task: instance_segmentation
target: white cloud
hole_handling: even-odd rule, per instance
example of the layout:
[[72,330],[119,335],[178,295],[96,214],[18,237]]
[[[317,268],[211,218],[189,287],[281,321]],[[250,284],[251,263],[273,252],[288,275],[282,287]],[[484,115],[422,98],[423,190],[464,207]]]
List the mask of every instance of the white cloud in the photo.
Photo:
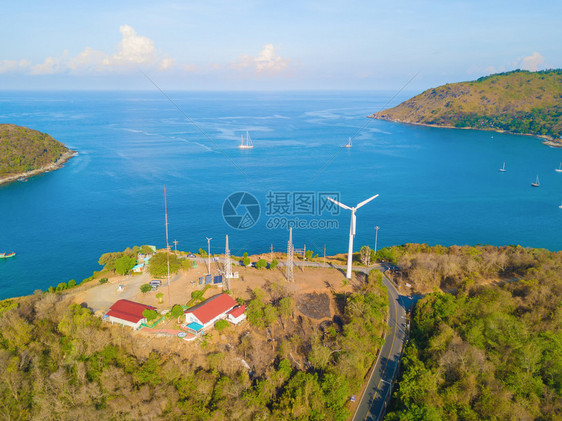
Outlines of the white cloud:
[[[63,58],[52,57],[46,57],[43,63],[38,64],[31,67],[31,74],[36,75],[43,75],[60,73],[63,68],[63,63],[62,65]],[[63,53],[63,57],[66,55]]]
[[277,55],[273,44],[266,44],[259,53],[256,58],[246,54],[239,56],[236,61],[232,63],[231,67],[238,70],[246,69],[250,68],[259,74],[266,73],[277,73],[281,72],[288,67],[290,63],[290,59],[284,59]]
[[66,64],[67,68],[72,71],[100,71],[102,68],[102,64],[105,58],[106,58],[106,54],[101,51],[94,50],[90,47],[86,47],[85,50],[80,53],[76,56],[70,59]]
[[153,41],[149,38],[144,36],[138,35],[134,29],[128,25],[122,25],[120,28],[122,38],[118,46],[118,51],[114,55],[105,57],[103,64],[107,66],[119,66],[135,64],[150,64],[156,62],[156,53]]
[[544,58],[539,52],[534,52],[532,55],[525,57],[520,61],[519,65],[522,70],[537,71],[541,67],[544,62]]
[[169,70],[176,66],[175,65],[175,60],[168,57],[164,57],[160,62],[158,66],[158,69],[161,71]]
[[256,71],[259,73],[266,71],[277,72],[281,71],[287,67],[290,61],[287,59],[283,59],[276,54],[273,44],[266,44],[259,54],[258,57],[253,60],[256,66]]
[[31,65],[31,61],[24,59],[20,60],[0,60],[0,74],[6,73],[10,73],[20,71],[29,68]]

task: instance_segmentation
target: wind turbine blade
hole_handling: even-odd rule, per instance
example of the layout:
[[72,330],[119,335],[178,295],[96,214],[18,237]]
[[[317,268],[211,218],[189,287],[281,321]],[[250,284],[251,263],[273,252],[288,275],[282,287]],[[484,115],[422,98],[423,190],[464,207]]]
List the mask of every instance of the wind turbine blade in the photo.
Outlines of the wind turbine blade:
[[372,200],[379,196],[379,194],[376,195],[364,201],[359,203],[356,207],[356,209],[358,209],[368,203]]
[[353,209],[349,207],[329,197],[326,198],[331,201],[337,205],[343,208],[348,210],[352,210]]
[[351,231],[353,236],[355,236],[356,232],[356,216],[354,211],[352,214],[351,226],[352,224]]

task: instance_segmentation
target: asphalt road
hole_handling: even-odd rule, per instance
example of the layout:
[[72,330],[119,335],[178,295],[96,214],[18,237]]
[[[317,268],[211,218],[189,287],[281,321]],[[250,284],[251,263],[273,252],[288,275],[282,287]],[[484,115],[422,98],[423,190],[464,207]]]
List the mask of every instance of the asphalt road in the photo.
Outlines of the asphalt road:
[[385,339],[385,343],[380,352],[375,365],[354,416],[352,421],[375,420],[379,420],[383,413],[389,396],[392,390],[392,383],[397,370],[401,355],[402,347],[406,334],[406,311],[401,298],[398,292],[391,281],[385,275],[382,279],[388,290],[389,296],[389,316],[388,323],[390,330]]

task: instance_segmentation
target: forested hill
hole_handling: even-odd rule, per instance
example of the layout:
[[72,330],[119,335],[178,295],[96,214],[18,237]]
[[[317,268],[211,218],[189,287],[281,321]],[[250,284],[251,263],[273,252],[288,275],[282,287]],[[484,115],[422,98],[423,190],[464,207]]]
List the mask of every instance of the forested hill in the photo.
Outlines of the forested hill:
[[562,133],[562,69],[533,72],[517,70],[483,77],[475,81],[449,84],[427,90],[395,107],[373,114],[373,118],[409,123],[465,128],[503,130],[515,133],[541,135],[560,140]]
[[0,177],[3,177],[39,169],[54,163],[66,153],[71,152],[66,146],[52,138],[50,135],[24,127],[11,124],[0,124]]

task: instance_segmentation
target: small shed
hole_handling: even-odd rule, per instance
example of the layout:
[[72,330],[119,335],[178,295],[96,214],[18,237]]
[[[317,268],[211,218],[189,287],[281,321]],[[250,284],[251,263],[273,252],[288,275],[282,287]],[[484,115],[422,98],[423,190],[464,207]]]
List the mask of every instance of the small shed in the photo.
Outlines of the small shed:
[[228,321],[236,325],[237,325],[247,318],[245,313],[247,306],[245,305],[241,305],[234,308],[227,313],[227,321]]

